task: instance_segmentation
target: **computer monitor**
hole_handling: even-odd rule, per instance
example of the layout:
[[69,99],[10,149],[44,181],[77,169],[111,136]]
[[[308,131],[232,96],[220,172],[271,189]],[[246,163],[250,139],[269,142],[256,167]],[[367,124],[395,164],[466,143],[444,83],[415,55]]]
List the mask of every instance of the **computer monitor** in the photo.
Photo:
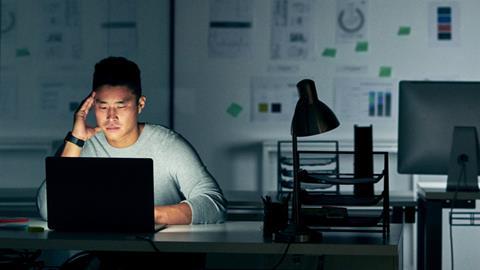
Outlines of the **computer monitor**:
[[452,191],[478,191],[478,178],[480,166],[478,164],[478,146],[477,131],[480,131],[480,82],[440,81],[401,81],[399,85],[399,112],[398,135],[398,173],[417,174],[448,175],[447,190]]

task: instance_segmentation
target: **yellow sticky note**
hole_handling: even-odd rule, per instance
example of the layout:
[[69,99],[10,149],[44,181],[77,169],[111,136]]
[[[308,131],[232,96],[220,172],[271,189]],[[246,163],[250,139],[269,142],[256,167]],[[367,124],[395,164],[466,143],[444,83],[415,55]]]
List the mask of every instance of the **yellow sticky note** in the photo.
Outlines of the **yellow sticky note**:
[[364,41],[358,41],[356,45],[356,49],[354,49],[358,52],[364,52],[368,51],[368,42]]
[[268,111],[268,103],[259,103],[258,106],[258,111],[262,113],[267,113]]

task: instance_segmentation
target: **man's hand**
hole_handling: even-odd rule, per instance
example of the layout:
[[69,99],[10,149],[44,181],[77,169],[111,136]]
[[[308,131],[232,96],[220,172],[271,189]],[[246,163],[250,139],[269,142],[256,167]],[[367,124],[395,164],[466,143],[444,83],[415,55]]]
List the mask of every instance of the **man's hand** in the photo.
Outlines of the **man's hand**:
[[[93,91],[88,97],[84,99],[79,107],[75,113],[73,126],[72,135],[79,139],[86,141],[96,134],[101,129],[98,127],[89,127],[86,121],[89,110],[93,106],[94,102],[95,92]],[[63,150],[61,156],[64,157],[79,157],[81,153],[81,147],[78,146],[70,142],[66,142]]]
[[89,139],[97,133],[101,129],[98,127],[89,127],[86,121],[90,109],[93,105],[95,100],[95,93],[93,90],[90,95],[84,99],[79,107],[75,113],[72,134],[74,136],[85,141]]
[[159,206],[154,206],[154,218],[156,224],[171,224],[169,225],[178,224],[190,224],[192,221],[192,211],[190,207],[187,203],[182,202],[178,204],[173,205]]

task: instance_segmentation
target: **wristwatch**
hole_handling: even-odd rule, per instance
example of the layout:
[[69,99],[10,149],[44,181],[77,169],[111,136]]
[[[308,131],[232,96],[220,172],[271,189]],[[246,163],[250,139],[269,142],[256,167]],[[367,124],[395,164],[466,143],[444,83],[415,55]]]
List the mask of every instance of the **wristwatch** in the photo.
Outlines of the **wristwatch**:
[[71,133],[73,132],[69,132],[65,138],[65,141],[70,142],[80,147],[83,147],[85,143],[85,141],[76,137]]

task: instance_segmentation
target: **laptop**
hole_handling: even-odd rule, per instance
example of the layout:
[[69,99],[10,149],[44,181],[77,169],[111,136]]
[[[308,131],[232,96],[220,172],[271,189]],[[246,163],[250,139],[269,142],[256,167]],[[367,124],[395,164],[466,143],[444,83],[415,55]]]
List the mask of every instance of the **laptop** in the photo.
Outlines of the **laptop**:
[[160,229],[165,226],[155,227],[154,216],[154,197],[153,160],[145,158],[88,158],[46,157],[46,179],[48,222],[48,228],[57,231],[80,232],[111,232],[134,233],[150,233]]

